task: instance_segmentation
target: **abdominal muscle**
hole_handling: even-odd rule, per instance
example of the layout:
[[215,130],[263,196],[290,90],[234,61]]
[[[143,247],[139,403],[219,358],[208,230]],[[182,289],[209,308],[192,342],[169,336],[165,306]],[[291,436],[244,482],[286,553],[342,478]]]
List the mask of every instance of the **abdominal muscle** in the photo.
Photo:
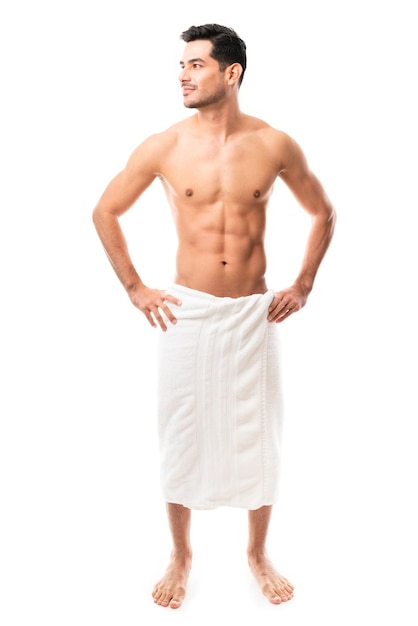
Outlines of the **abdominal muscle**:
[[[218,297],[237,297],[260,293],[264,293],[267,289],[264,275],[266,267],[265,253],[262,244],[255,245],[249,241],[230,241],[230,239],[220,235],[216,237],[217,245],[211,246],[207,244],[213,237],[202,234],[202,238],[206,240],[204,245],[180,242],[177,253],[176,271],[175,282],[189,288],[209,293]],[[221,241],[227,238],[229,241]]]
[[213,192],[206,189],[201,198],[197,198],[198,192],[191,185],[184,195],[171,193],[167,182],[166,187],[178,238],[175,282],[189,288],[209,293],[218,297],[240,297],[268,291],[265,280],[266,260],[264,245],[264,238],[267,204],[270,193],[268,186],[263,192],[263,185],[258,188],[256,184],[247,193],[235,180],[228,190],[219,188]]

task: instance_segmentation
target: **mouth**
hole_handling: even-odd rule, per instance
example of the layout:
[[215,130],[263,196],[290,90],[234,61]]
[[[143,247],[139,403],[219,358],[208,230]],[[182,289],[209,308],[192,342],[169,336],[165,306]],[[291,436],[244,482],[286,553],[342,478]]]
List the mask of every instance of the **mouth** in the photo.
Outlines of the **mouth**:
[[182,85],[182,91],[183,95],[186,95],[190,93],[195,90],[195,88],[191,86],[187,85]]

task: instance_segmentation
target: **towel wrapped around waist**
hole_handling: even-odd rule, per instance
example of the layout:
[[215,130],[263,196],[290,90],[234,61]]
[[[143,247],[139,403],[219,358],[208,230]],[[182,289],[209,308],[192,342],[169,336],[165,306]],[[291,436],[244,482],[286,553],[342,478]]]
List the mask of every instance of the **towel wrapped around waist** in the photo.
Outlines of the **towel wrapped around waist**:
[[250,510],[275,503],[278,495],[280,444],[282,425],[282,403],[277,324],[267,322],[268,308],[274,296],[273,291],[236,298],[218,297],[175,284],[166,291],[182,300],[182,306],[170,305],[178,321],[160,336],[158,363],[158,423],[161,458],[161,482],[165,502],[181,504],[192,509],[208,509],[226,505]]

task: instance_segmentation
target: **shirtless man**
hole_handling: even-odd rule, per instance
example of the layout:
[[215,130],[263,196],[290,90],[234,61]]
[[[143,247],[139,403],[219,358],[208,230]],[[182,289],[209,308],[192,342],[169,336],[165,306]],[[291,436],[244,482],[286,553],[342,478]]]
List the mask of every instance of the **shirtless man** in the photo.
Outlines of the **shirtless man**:
[[[109,183],[93,213],[94,224],[114,270],[134,305],[144,314],[151,326],[167,331],[168,326],[176,323],[176,312],[182,304],[180,299],[162,290],[149,287],[143,282],[132,263],[119,220],[157,177],[162,183],[171,209],[178,237],[175,284],[216,296],[236,298],[266,292],[264,237],[267,207],[274,183],[278,177],[289,187],[300,204],[311,217],[312,223],[299,273],[290,287],[275,292],[268,310],[268,322],[282,322],[304,306],[312,289],[315,277],[332,238],[335,220],[335,212],[321,184],[309,168],[302,150],[292,138],[261,120],[241,112],[238,101],[239,89],[246,68],[246,48],[244,42],[230,29],[217,25],[191,27],[181,35],[185,44],[179,79],[185,107],[198,110],[194,115],[143,141],[130,157],[125,168]],[[167,502],[168,519],[173,541],[173,549],[168,569],[153,590],[154,602],[165,607],[178,608],[183,601],[191,563],[190,527],[191,511],[184,505]],[[272,505],[248,511],[249,525],[248,558],[250,567],[263,593],[271,603],[278,604],[293,597],[293,585],[277,571],[267,556],[266,542]]]

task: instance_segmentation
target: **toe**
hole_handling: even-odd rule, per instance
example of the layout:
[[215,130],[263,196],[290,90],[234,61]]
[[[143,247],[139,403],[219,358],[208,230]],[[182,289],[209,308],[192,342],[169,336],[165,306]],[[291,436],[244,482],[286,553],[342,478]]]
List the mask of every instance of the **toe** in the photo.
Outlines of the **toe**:
[[282,602],[282,598],[278,595],[273,593],[273,595],[269,596],[267,596],[269,599],[271,603],[275,604],[279,604]]
[[263,593],[268,600],[272,603],[275,604],[280,604],[282,600],[282,599],[275,589],[270,585],[265,585],[263,589]]
[[178,608],[180,607],[185,596],[186,591],[184,587],[178,587],[175,592],[172,596],[168,605],[172,608]]

